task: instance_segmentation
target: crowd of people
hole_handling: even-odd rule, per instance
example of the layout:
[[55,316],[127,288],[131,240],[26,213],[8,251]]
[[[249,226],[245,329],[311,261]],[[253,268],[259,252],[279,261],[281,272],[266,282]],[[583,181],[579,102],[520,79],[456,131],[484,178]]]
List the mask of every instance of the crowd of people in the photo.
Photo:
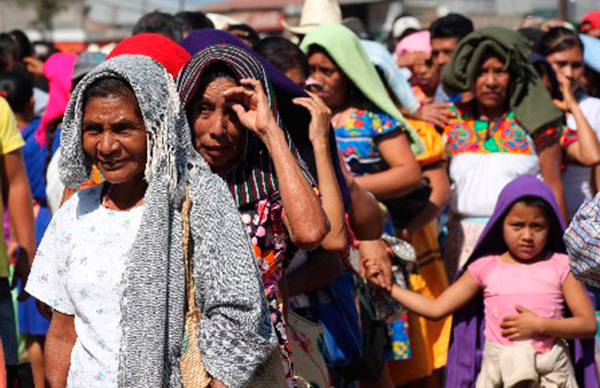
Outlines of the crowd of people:
[[129,36],[106,52],[62,53],[48,45],[39,53],[20,30],[0,33],[0,180],[4,234],[0,239],[0,387],[296,387],[377,388],[408,387],[598,387],[600,291],[600,174],[600,10],[589,13],[578,23],[524,18],[519,29],[475,25],[468,17],[451,12],[426,26],[408,14],[397,19],[387,42],[374,41],[359,18],[344,18],[334,0],[306,0],[299,26],[284,25],[292,39],[276,36],[263,37],[249,25],[219,23],[200,12],[150,13],[140,19]]

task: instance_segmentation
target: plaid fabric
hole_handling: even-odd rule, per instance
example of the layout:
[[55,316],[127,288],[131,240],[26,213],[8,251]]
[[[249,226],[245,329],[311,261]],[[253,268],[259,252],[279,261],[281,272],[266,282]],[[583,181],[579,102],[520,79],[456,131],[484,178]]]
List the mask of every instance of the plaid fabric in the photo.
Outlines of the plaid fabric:
[[564,236],[564,241],[566,245],[568,253],[571,259],[571,272],[579,279],[600,288],[600,193],[592,200],[586,200],[574,217]]
[[[221,62],[228,66],[238,79],[253,79],[261,81],[274,116],[280,127],[284,130],[291,152],[296,158],[306,178],[312,186],[316,187],[314,180],[294,144],[280,117],[273,88],[262,65],[248,52],[242,48],[226,44],[216,44],[199,51],[181,71],[177,84],[182,103],[187,107],[195,95],[203,73],[211,63]],[[266,146],[250,131],[246,131],[246,147],[237,168],[225,178],[233,197],[239,207],[270,197],[278,191],[278,183],[273,164]]]

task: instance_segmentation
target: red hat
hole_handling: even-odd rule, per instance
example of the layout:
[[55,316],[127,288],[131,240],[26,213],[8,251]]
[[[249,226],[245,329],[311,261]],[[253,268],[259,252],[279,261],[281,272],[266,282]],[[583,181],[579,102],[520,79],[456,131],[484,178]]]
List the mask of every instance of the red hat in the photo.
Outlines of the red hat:
[[596,10],[586,14],[581,21],[580,26],[580,31],[584,33],[596,28],[600,28],[600,10]]
[[150,57],[164,66],[167,71],[176,79],[178,74],[181,69],[191,58],[190,54],[175,42],[168,38],[162,35],[151,33],[145,33],[130,37],[124,40],[115,47],[110,54],[107,59],[126,54],[137,55],[142,55]]

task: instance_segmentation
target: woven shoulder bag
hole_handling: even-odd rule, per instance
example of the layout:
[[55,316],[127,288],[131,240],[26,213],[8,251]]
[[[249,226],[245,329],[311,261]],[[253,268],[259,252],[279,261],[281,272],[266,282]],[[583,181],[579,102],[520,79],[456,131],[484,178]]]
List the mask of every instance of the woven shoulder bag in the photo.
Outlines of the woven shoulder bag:
[[209,386],[211,382],[211,378],[207,371],[203,362],[201,351],[198,342],[198,338],[200,327],[200,318],[201,312],[196,303],[193,272],[193,260],[190,260],[190,225],[189,220],[192,201],[189,192],[187,188],[182,210],[183,230],[183,247],[185,271],[187,302],[184,325],[184,336],[182,344],[182,354],[180,364],[180,369],[184,388],[205,388]]

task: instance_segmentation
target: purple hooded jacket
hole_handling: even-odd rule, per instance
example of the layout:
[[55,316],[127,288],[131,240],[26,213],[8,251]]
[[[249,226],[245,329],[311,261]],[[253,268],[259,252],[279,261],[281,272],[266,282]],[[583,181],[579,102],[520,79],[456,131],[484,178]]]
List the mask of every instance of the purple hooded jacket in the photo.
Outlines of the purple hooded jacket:
[[[476,298],[463,308],[454,314],[452,335],[447,364],[447,376],[445,386],[449,388],[470,388],[475,386],[476,379],[481,367],[484,343],[484,328],[485,324],[483,297],[481,292]],[[523,197],[537,197],[547,202],[553,208],[555,220],[554,225],[560,225],[560,230],[551,230],[547,249],[559,253],[567,253],[562,238],[565,227],[565,223],[560,213],[552,191],[548,186],[532,175],[524,175],[514,180],[505,187],[500,195],[494,212],[486,226],[470,258],[465,267],[458,276],[462,275],[468,265],[479,258],[492,254],[503,254],[507,249],[501,234],[501,222],[507,212],[513,204]],[[598,380],[594,355],[594,339],[568,341],[571,352],[571,359],[574,366],[578,385],[583,388],[598,388]]]

